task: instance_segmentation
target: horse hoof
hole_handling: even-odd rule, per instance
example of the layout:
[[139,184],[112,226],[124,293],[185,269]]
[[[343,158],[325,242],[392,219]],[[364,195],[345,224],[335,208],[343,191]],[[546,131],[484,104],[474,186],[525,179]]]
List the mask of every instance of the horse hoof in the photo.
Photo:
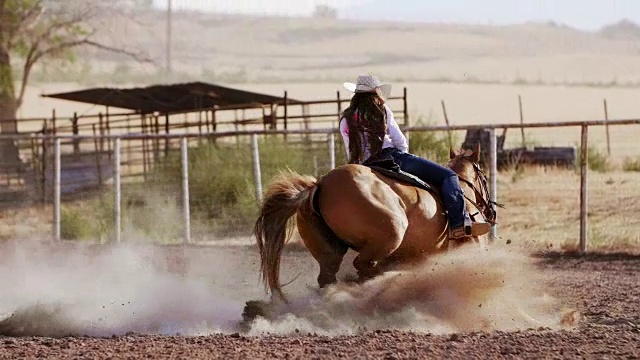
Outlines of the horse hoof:
[[346,274],[340,281],[346,284],[357,284],[361,282],[362,282],[361,278],[358,276],[354,274]]
[[243,311],[242,316],[244,323],[251,323],[255,318],[260,317],[267,318],[269,315],[269,303],[264,301],[256,300],[251,300],[246,302]]

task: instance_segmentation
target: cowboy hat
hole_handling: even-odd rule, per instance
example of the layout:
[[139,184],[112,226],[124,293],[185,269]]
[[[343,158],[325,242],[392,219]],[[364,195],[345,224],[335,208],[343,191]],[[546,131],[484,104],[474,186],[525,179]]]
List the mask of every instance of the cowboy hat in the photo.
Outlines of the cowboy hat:
[[356,83],[345,82],[344,86],[348,91],[353,93],[368,92],[376,92],[385,99],[389,98],[391,91],[391,85],[382,83],[376,76],[368,75],[362,75],[358,77]]

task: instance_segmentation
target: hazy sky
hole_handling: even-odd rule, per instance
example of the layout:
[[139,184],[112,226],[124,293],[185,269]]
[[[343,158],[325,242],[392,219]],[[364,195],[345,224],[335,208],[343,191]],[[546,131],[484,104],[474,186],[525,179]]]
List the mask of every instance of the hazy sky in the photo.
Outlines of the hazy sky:
[[[338,8],[341,16],[369,19],[404,20],[416,21],[497,24],[522,23],[528,21],[544,21],[551,20],[574,27],[589,30],[598,29],[604,25],[619,21],[626,18],[640,24],[640,0],[173,0],[174,6],[180,8],[202,9],[238,13],[293,15],[309,15],[317,4],[326,4]],[[166,7],[167,0],[154,0],[159,7]]]

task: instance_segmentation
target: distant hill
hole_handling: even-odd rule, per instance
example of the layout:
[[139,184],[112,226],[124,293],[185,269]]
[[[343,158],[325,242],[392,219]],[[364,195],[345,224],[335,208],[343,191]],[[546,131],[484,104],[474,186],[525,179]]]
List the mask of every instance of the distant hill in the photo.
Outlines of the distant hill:
[[[389,79],[418,81],[517,82],[577,82],[592,83],[640,79],[640,65],[636,58],[638,53],[636,42],[631,36],[623,37],[615,34],[637,34],[636,24],[617,24],[598,33],[586,32],[550,23],[491,26],[456,25],[383,21],[360,21],[323,18],[294,18],[209,14],[181,11],[174,15],[172,58],[175,70],[180,76],[220,82],[264,81],[333,81],[354,78],[357,74],[372,72]],[[163,66],[165,55],[165,13],[157,10],[134,13],[135,20],[119,18],[108,19],[109,27],[102,40],[143,51],[151,56],[159,67]],[[82,60],[92,73],[104,71],[109,80],[119,76],[129,80],[128,75],[138,66],[122,56],[91,50],[86,53]]]
[[640,26],[637,24],[629,20],[622,20],[620,22],[603,27],[600,31],[601,35],[606,38],[616,40],[640,40]]

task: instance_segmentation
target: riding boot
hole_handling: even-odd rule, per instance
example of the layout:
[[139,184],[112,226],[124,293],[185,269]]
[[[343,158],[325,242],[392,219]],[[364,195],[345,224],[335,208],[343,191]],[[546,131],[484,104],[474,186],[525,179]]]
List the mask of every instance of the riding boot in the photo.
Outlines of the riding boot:
[[491,226],[489,223],[479,222],[473,222],[469,219],[465,219],[465,221],[463,225],[455,228],[451,228],[449,234],[449,239],[461,239],[471,237],[475,237],[480,236],[486,234],[491,230]]

